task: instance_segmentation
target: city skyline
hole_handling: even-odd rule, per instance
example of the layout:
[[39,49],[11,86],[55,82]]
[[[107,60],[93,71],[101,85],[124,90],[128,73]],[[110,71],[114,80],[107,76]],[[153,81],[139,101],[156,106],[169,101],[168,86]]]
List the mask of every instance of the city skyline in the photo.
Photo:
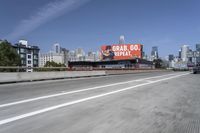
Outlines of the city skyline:
[[[149,55],[153,46],[158,46],[161,58],[169,54],[177,54],[177,50],[184,44],[188,45],[193,49],[195,49],[195,45],[200,42],[198,36],[200,30],[198,14],[198,6],[200,2],[197,0],[188,1],[186,0],[178,1],[171,0],[167,1],[161,0],[154,0],[150,3],[144,0],[138,1],[126,0],[125,2],[121,0],[117,1],[112,0],[108,1],[102,0],[103,1],[86,0],[82,1],[78,0],[51,0],[35,1],[17,0],[14,2],[10,0],[3,0],[0,6],[0,14],[2,17],[0,24],[0,39],[6,39],[14,44],[17,40],[24,39],[28,40],[31,44],[40,46],[41,51],[47,52],[46,49],[56,42],[60,43],[64,47],[68,49],[84,48],[87,51],[95,51],[100,49],[100,46],[105,44],[109,45],[118,43],[118,38],[120,35],[124,35],[126,39],[126,43],[139,43],[144,45],[144,51]],[[44,15],[44,19],[40,18]],[[15,40],[13,36],[13,35],[15,35]]]

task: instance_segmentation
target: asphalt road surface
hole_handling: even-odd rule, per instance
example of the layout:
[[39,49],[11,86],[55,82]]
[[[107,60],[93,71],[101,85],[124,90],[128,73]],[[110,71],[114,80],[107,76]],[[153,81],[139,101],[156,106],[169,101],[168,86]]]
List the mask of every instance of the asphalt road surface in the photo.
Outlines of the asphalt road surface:
[[28,83],[18,83],[14,84],[0,85],[0,133],[200,133],[200,74],[195,75],[188,72],[154,72],[152,73],[131,74],[75,79],[47,81]]

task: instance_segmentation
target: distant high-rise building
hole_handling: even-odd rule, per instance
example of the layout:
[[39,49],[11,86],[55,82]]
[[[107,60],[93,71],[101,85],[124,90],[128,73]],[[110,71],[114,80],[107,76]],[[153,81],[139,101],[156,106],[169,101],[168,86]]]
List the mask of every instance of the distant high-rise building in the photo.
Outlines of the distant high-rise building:
[[188,60],[187,53],[188,55],[189,50],[189,46],[187,45],[183,45],[181,48],[181,57],[182,61],[187,62]]
[[190,63],[193,62],[194,52],[194,50],[193,52],[190,48],[187,53],[187,58],[189,63],[190,61]]
[[96,54],[96,61],[100,61],[102,56],[100,51],[97,51]]
[[82,48],[77,48],[75,51],[76,56],[79,57],[80,56],[84,56],[85,53],[84,52]]
[[143,50],[142,55],[143,60],[144,59],[147,59],[147,56],[145,52]]
[[180,49],[178,54],[178,58],[181,59],[181,49]]
[[76,58],[76,56],[75,51],[71,50],[73,51],[69,51],[69,61],[77,61]]
[[122,35],[121,35],[119,40],[119,44],[125,44],[125,37]]
[[93,56],[94,52],[90,52],[92,51],[88,52],[88,55],[86,56]]
[[170,61],[173,61],[174,59],[174,55],[172,54],[171,53],[168,57],[169,62]]
[[196,51],[200,51],[200,44],[196,44]]
[[83,49],[81,48],[77,48],[79,49],[75,49],[75,51],[71,50],[73,51],[69,51],[68,57],[69,56],[68,58],[70,58],[67,60],[72,61],[84,61],[87,59],[85,58],[89,56],[87,55],[85,55],[85,53]]
[[196,63],[200,63],[200,44],[196,44]]
[[96,61],[96,53],[94,52],[88,52],[87,56],[86,57],[86,61]]
[[157,46],[153,46],[152,49],[151,54],[152,60],[157,59],[159,58],[158,51],[158,47]]
[[61,48],[59,43],[55,43],[53,46],[53,52],[56,53],[60,53],[61,52]]
[[69,50],[68,50],[65,48],[60,48],[61,54],[63,55],[64,63],[67,67],[68,66],[69,56]]

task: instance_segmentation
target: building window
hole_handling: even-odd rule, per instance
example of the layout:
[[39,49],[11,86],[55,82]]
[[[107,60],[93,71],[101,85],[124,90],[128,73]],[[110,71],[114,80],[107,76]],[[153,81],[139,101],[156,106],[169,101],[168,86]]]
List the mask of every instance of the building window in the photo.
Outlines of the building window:
[[28,59],[31,59],[31,55],[28,55]]
[[33,64],[34,62],[34,65],[36,65],[38,64],[38,61],[34,60]]
[[33,54],[38,54],[39,52],[39,50],[34,49],[33,52]]
[[26,53],[31,54],[31,50],[30,49],[26,51],[28,52]]
[[26,55],[24,54],[20,54],[21,59],[22,58],[26,58]]
[[28,64],[31,64],[31,61],[28,61]]
[[38,55],[34,55],[34,59],[38,59]]
[[26,61],[25,60],[21,60],[21,64],[24,65],[26,64]]
[[24,48],[20,48],[20,52],[23,53],[27,52],[26,51]]

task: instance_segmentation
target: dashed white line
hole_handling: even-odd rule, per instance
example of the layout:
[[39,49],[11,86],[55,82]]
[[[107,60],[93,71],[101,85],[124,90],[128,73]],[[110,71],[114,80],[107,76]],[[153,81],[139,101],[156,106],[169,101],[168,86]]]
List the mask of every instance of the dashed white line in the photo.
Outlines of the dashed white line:
[[80,103],[94,99],[95,99],[106,96],[114,94],[125,91],[130,90],[134,88],[143,86],[159,82],[166,80],[172,79],[175,78],[186,75],[190,74],[188,73],[183,74],[174,76],[173,76],[166,78],[150,82],[151,83],[145,83],[122,89],[102,94],[89,97],[78,100],[73,101],[58,105],[46,108],[32,112],[24,114],[10,118],[6,119],[0,121],[0,125],[2,125],[12,122],[22,119],[26,118],[40,114],[51,111],[64,107],[65,107],[79,103]]
[[78,90],[75,91],[63,92],[50,95],[43,96],[34,98],[27,99],[13,102],[2,104],[1,103],[0,108],[11,106],[19,104],[26,103],[39,100],[50,98],[61,96],[71,94],[82,92],[87,91],[89,91],[102,88],[113,86],[125,84],[133,82],[137,82],[141,81],[146,80],[157,78],[160,78],[168,76],[174,75],[176,74],[166,74],[168,75],[164,75],[151,77],[141,79],[133,80],[122,82],[110,84],[101,86],[98,86],[90,88]]

